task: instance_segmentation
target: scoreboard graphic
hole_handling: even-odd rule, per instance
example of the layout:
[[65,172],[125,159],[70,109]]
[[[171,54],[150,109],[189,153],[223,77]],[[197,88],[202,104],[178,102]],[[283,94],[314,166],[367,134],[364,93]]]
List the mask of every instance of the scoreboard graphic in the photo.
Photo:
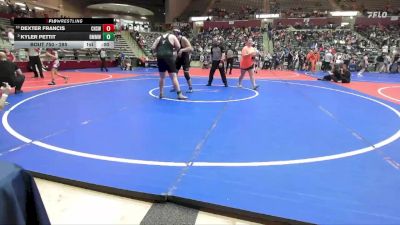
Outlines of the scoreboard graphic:
[[109,49],[114,48],[115,30],[114,19],[110,18],[77,18],[73,19],[67,18],[14,18],[15,42],[15,48],[56,48],[71,49],[94,48],[98,49],[103,48]]

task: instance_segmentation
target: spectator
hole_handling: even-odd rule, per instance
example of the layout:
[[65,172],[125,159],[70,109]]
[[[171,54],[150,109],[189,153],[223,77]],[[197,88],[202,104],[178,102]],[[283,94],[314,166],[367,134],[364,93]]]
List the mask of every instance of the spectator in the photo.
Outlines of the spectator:
[[369,63],[368,60],[368,55],[369,54],[365,53],[362,60],[360,64],[361,69],[357,75],[359,76],[357,77],[361,77],[364,75],[362,75],[365,71],[366,69],[367,71]]
[[14,54],[11,52],[10,51],[10,50],[6,48],[5,51],[6,57],[7,55],[7,60],[11,62],[15,62],[16,58]]
[[347,51],[345,51],[343,55],[343,60],[345,65],[346,64],[348,68],[349,66],[351,57],[350,54],[349,55]]
[[11,90],[11,88],[9,84],[5,82],[4,82],[0,88],[1,93],[0,98],[0,110],[3,110],[4,106],[5,108],[6,102],[6,101]]
[[10,42],[11,46],[14,46],[14,30],[13,29],[9,29],[7,34],[9,42]]
[[326,50],[322,64],[322,68],[320,68],[324,71],[331,70],[331,64],[333,61],[333,57],[332,53],[328,50]]
[[230,68],[229,75],[233,74],[232,73],[233,64],[234,60],[234,54],[231,44],[228,44],[228,47],[226,55],[227,57],[226,69],[226,73],[228,73],[228,68]]
[[272,57],[270,53],[268,52],[267,52],[264,57],[262,69],[272,69]]
[[74,60],[78,61],[79,59],[79,50],[77,49],[73,49]]
[[392,62],[391,58],[389,54],[385,54],[387,55],[384,57],[384,65],[383,72],[389,73],[390,71],[390,67],[392,63]]
[[393,62],[390,67],[390,73],[396,73],[400,72],[400,55],[398,52],[394,57]]
[[11,62],[10,63],[7,59],[6,53],[0,52],[0,72],[1,70],[0,77],[0,83],[6,82],[6,83],[10,84],[11,87],[15,87],[15,94],[23,93],[22,88],[23,84],[25,80],[25,76],[23,75],[21,71],[15,63]]
[[383,72],[385,68],[384,63],[384,58],[385,56],[383,54],[383,53],[377,57],[376,60],[375,70],[381,72]]

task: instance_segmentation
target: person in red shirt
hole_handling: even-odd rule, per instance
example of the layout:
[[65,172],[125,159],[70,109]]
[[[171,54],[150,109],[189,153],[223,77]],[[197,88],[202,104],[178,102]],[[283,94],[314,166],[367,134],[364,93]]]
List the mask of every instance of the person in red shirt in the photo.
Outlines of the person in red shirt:
[[11,62],[15,62],[16,59],[14,54],[11,52],[10,51],[10,50],[6,48],[5,51],[6,57],[7,55],[7,60]]
[[316,63],[318,59],[317,60],[318,55],[316,54],[311,50],[310,51],[307,56],[307,60],[309,61],[310,65],[310,70],[311,72],[315,72],[316,70]]
[[242,81],[244,77],[246,72],[248,72],[250,77],[251,82],[253,87],[253,90],[257,90],[259,87],[256,83],[254,76],[254,57],[256,56],[257,52],[255,48],[251,46],[253,46],[253,42],[252,38],[249,38],[246,43],[241,52],[242,55],[240,65],[241,70],[241,74],[239,78],[238,87],[242,87]]

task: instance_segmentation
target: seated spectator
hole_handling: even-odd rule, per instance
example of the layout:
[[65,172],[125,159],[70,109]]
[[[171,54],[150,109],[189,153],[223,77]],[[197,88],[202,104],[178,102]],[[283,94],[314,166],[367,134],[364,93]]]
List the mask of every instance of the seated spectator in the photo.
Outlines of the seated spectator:
[[12,46],[14,46],[14,42],[15,44],[14,39],[14,30],[13,29],[9,29],[7,34],[8,38],[9,41]]
[[209,67],[210,59],[209,55],[205,54],[202,54],[200,57],[200,62],[202,62],[202,69],[208,69]]
[[78,49],[73,49],[74,60],[80,61],[79,60],[79,53]]
[[5,51],[6,57],[7,55],[7,60],[11,62],[15,62],[16,60],[16,59],[15,55],[11,52],[10,51],[10,50],[6,48]]
[[23,75],[21,71],[15,63],[11,62],[8,61],[7,58],[6,54],[4,52],[0,52],[0,72],[1,70],[0,77],[0,83],[6,82],[9,83],[11,87],[15,87],[15,94],[18,94],[23,92],[21,89],[23,84],[25,80],[25,76]]

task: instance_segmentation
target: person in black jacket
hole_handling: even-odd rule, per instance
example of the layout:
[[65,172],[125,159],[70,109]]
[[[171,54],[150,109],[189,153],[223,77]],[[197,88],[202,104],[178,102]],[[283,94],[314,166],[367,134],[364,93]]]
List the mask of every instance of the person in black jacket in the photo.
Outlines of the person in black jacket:
[[382,54],[376,57],[376,60],[375,71],[381,71],[381,70],[384,65],[384,57],[383,52]]

